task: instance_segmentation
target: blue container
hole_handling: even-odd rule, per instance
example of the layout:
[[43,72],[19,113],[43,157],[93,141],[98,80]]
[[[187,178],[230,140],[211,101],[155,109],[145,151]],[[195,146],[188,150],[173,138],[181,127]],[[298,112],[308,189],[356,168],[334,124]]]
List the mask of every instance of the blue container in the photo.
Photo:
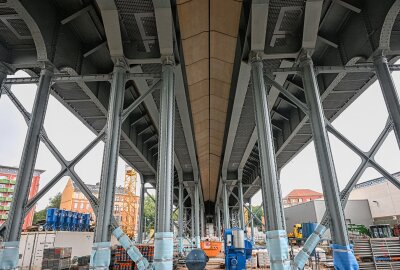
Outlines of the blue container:
[[75,230],[77,231],[81,231],[82,227],[82,215],[81,213],[77,213],[77,224]]
[[90,214],[82,214],[82,231],[89,231],[90,227]]
[[59,218],[60,216],[59,221],[59,230],[63,231],[64,230],[68,230],[68,227],[65,225],[67,225],[66,221],[67,219],[66,210],[59,210]]
[[44,225],[45,230],[56,230],[59,223],[59,209],[55,208],[48,208],[46,212],[46,220],[45,227]]
[[313,223],[309,222],[310,223],[302,223],[302,238],[307,238],[313,233],[317,226],[317,223]]
[[78,213],[76,212],[72,212],[72,225],[70,229],[71,231],[75,231],[77,229],[79,222],[78,217]]
[[65,229],[69,231],[71,230],[72,218],[72,212],[67,210],[66,211],[66,228],[68,229]]

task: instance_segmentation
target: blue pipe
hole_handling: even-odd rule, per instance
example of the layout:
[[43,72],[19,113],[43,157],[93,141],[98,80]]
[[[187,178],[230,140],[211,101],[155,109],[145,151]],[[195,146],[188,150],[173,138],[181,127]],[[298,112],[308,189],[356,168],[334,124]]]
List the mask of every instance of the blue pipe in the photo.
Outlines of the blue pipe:
[[19,241],[12,241],[10,242],[4,242],[0,244],[0,269],[2,270],[15,269],[18,267],[19,255]]
[[304,245],[302,249],[296,256],[293,261],[291,267],[292,270],[296,270],[303,269],[311,254],[317,246],[323,235],[326,231],[327,229],[326,227],[320,224],[319,224],[312,234],[309,236]]
[[266,234],[267,250],[268,248],[270,259],[271,269],[278,270],[290,270],[290,260],[288,252],[289,247],[288,244],[287,234],[285,230],[275,230],[273,231],[267,231]]
[[115,228],[112,233],[117,239],[123,247],[127,252],[129,256],[135,263],[139,270],[143,270],[149,268],[149,263],[146,258],[144,258],[139,250],[134,246],[132,241],[129,238],[122,230],[120,227]]

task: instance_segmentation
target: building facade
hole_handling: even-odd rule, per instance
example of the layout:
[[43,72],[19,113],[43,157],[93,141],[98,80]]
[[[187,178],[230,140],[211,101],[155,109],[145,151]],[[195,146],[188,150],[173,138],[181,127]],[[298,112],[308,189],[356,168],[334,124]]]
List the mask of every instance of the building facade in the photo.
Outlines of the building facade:
[[[90,213],[93,220],[95,223],[95,214],[89,202],[79,188],[75,185],[71,179],[69,179],[62,193],[61,200],[60,209],[73,211],[81,213]],[[126,209],[126,193],[123,187],[119,186],[115,189],[114,209],[113,213],[115,218],[118,223],[122,226],[127,222],[125,219],[129,218],[124,213],[124,206]],[[134,201],[133,213],[129,213],[136,219],[132,222],[131,220],[129,223],[134,225],[134,236],[137,232],[137,224],[139,209],[140,197],[135,195],[130,198],[130,201]],[[90,190],[94,196],[98,197],[99,191],[99,184],[97,183],[96,185],[92,185],[88,184],[86,185]]]
[[[17,177],[18,172],[18,168],[14,167],[0,165],[0,226],[6,221],[8,217],[8,213],[10,209]],[[29,194],[29,199],[36,195],[39,189],[40,179],[40,175],[45,171],[41,170],[34,170],[32,181]],[[35,210],[34,206],[28,213],[25,218],[22,229],[25,230],[32,225]]]
[[[325,204],[324,200],[319,199],[315,200],[285,208],[284,211],[286,223],[286,228],[288,233],[292,231],[295,224],[306,223],[310,222],[315,223],[320,223],[324,215],[325,211]],[[369,206],[368,200],[349,200],[346,205],[344,213],[347,224],[361,224],[367,227],[373,224],[373,220]],[[329,229],[325,236],[330,236]]]
[[[376,224],[388,224],[392,225],[400,223],[400,190],[398,189],[384,177],[373,179],[356,185],[350,195],[350,199],[363,199],[368,200],[374,222]],[[397,172],[392,175],[399,180],[400,178],[400,172]]]
[[323,194],[319,192],[308,189],[293,189],[287,196],[283,198],[283,203],[284,207],[288,207],[306,202],[312,201],[314,200],[323,198]]

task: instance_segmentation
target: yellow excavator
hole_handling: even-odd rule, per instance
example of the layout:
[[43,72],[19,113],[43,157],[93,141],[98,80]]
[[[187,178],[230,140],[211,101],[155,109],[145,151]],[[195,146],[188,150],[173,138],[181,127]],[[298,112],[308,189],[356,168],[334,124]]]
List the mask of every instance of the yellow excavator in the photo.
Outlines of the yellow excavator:
[[295,224],[293,227],[293,231],[289,233],[288,232],[288,237],[291,242],[292,240],[292,243],[296,243],[300,240],[298,239],[302,239],[302,224]]

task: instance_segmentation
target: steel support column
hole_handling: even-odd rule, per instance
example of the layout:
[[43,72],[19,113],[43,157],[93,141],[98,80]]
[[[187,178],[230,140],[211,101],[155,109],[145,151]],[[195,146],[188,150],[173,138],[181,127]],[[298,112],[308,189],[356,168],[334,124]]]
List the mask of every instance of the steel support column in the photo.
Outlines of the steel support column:
[[194,191],[194,222],[195,230],[194,228],[195,238],[195,244],[196,248],[200,248],[200,205],[199,186],[199,182],[197,181],[195,182]]
[[[1,245],[0,258],[0,268],[5,269],[8,267],[13,268],[17,268],[18,260],[18,248],[22,224],[25,216],[25,207],[27,203],[30,188],[40,142],[40,136],[46,113],[50,92],[50,83],[53,72],[53,67],[46,66],[41,70],[38,88],[35,99],[31,118],[26,136],[18,172],[13,199],[9,213],[7,223],[3,244]],[[9,249],[12,255],[6,255],[6,249]]]
[[194,209],[194,205],[192,201],[191,210],[190,208],[191,220],[191,235],[192,243],[191,243],[193,247],[193,243],[195,243],[195,218],[194,213],[195,213]]
[[18,172],[13,199],[9,213],[8,224],[5,234],[4,241],[18,241],[20,237],[22,223],[25,217],[24,208],[27,202],[34,169],[40,142],[40,134],[44,122],[50,91],[50,83],[53,72],[53,67],[46,67],[41,70],[39,82],[31,118],[27,132]]
[[230,223],[229,210],[229,206],[227,185],[225,181],[223,183],[223,213],[224,225],[224,229],[226,229],[230,228]]
[[276,162],[273,141],[272,127],[270,117],[267,101],[266,91],[264,81],[262,60],[258,57],[252,58],[252,67],[251,76],[253,85],[253,89],[255,108],[256,123],[258,135],[258,145],[260,156],[261,186],[263,203],[264,217],[266,217],[266,225],[267,231],[280,230],[285,230],[282,219],[283,213],[280,202],[279,191],[277,175]]
[[201,223],[200,229],[201,227],[201,232],[200,236],[203,237],[205,236],[205,211],[204,204],[201,204],[200,209],[200,225]]
[[254,221],[252,213],[253,209],[252,208],[252,203],[250,198],[249,200],[249,212],[250,226],[251,232],[250,230],[251,237],[251,241],[254,242]]
[[239,203],[238,201],[239,206],[239,210],[238,217],[239,221],[239,225],[243,230],[247,229],[244,227],[246,227],[244,215],[244,209],[243,192],[243,184],[241,179],[239,179],[238,182],[238,191]]
[[141,184],[140,197],[140,221],[139,226],[138,241],[139,243],[143,243],[144,242],[146,229],[145,222],[144,206],[145,200],[145,183],[142,178]]
[[172,194],[174,167],[174,117],[175,107],[174,103],[175,99],[174,92],[174,65],[170,60],[166,59],[163,65],[163,84],[160,96],[160,120],[158,162],[157,185],[158,190],[157,207],[157,226],[155,238],[155,246],[154,267],[156,270],[161,269],[172,269],[173,257],[173,234],[171,224]]
[[123,60],[117,59],[114,66],[113,73],[113,78],[111,82],[107,123],[105,143],[103,155],[102,170],[100,182],[99,199],[98,209],[96,215],[96,227],[94,237],[94,241],[90,265],[93,269],[103,269],[108,267],[110,263],[111,251],[111,222],[113,211],[116,181],[121,129],[123,104],[125,89],[125,77],[126,69]]
[[390,69],[387,60],[386,56],[379,56],[374,59],[375,71],[381,87],[382,92],[386,105],[390,118],[392,119],[394,131],[399,146],[400,148],[400,102],[394,82],[390,72]]
[[99,195],[99,206],[97,215],[96,228],[94,239],[95,242],[109,242],[111,234],[110,226],[114,200],[117,169],[119,151],[122,117],[123,104],[125,89],[125,75],[126,71],[124,63],[121,61],[116,61],[113,72],[113,78],[111,83],[108,114],[106,136],[103,158],[102,174],[101,175]]
[[184,210],[183,193],[183,189],[184,189],[182,181],[180,181],[179,184],[179,191],[178,198],[179,202],[178,223],[178,250],[179,254],[183,254],[183,215]]
[[221,219],[220,210],[219,203],[216,208],[216,222],[217,236],[220,241],[221,239]]
[[330,215],[331,228],[333,243],[345,246],[349,246],[349,243],[344,215],[340,200],[338,183],[336,173],[334,166],[332,154],[327,131],[320,97],[320,93],[314,71],[313,63],[310,57],[307,57],[301,61],[301,65],[303,73],[303,81],[306,98],[309,107],[311,128],[312,129],[314,144],[319,168],[326,208],[329,211]]
[[1,87],[3,83],[3,82],[7,77],[8,73],[9,73],[7,68],[2,64],[0,62],[0,98],[1,100],[2,92]]
[[253,87],[253,92],[255,108],[255,115],[258,138],[258,144],[260,159],[261,183],[264,215],[266,222],[266,240],[269,251],[271,260],[271,269],[289,269],[290,265],[290,261],[288,251],[288,246],[287,235],[284,223],[284,215],[281,202],[280,189],[279,185],[273,138],[272,128],[263,73],[263,62],[257,54],[252,59],[251,64],[252,66],[251,75]]

